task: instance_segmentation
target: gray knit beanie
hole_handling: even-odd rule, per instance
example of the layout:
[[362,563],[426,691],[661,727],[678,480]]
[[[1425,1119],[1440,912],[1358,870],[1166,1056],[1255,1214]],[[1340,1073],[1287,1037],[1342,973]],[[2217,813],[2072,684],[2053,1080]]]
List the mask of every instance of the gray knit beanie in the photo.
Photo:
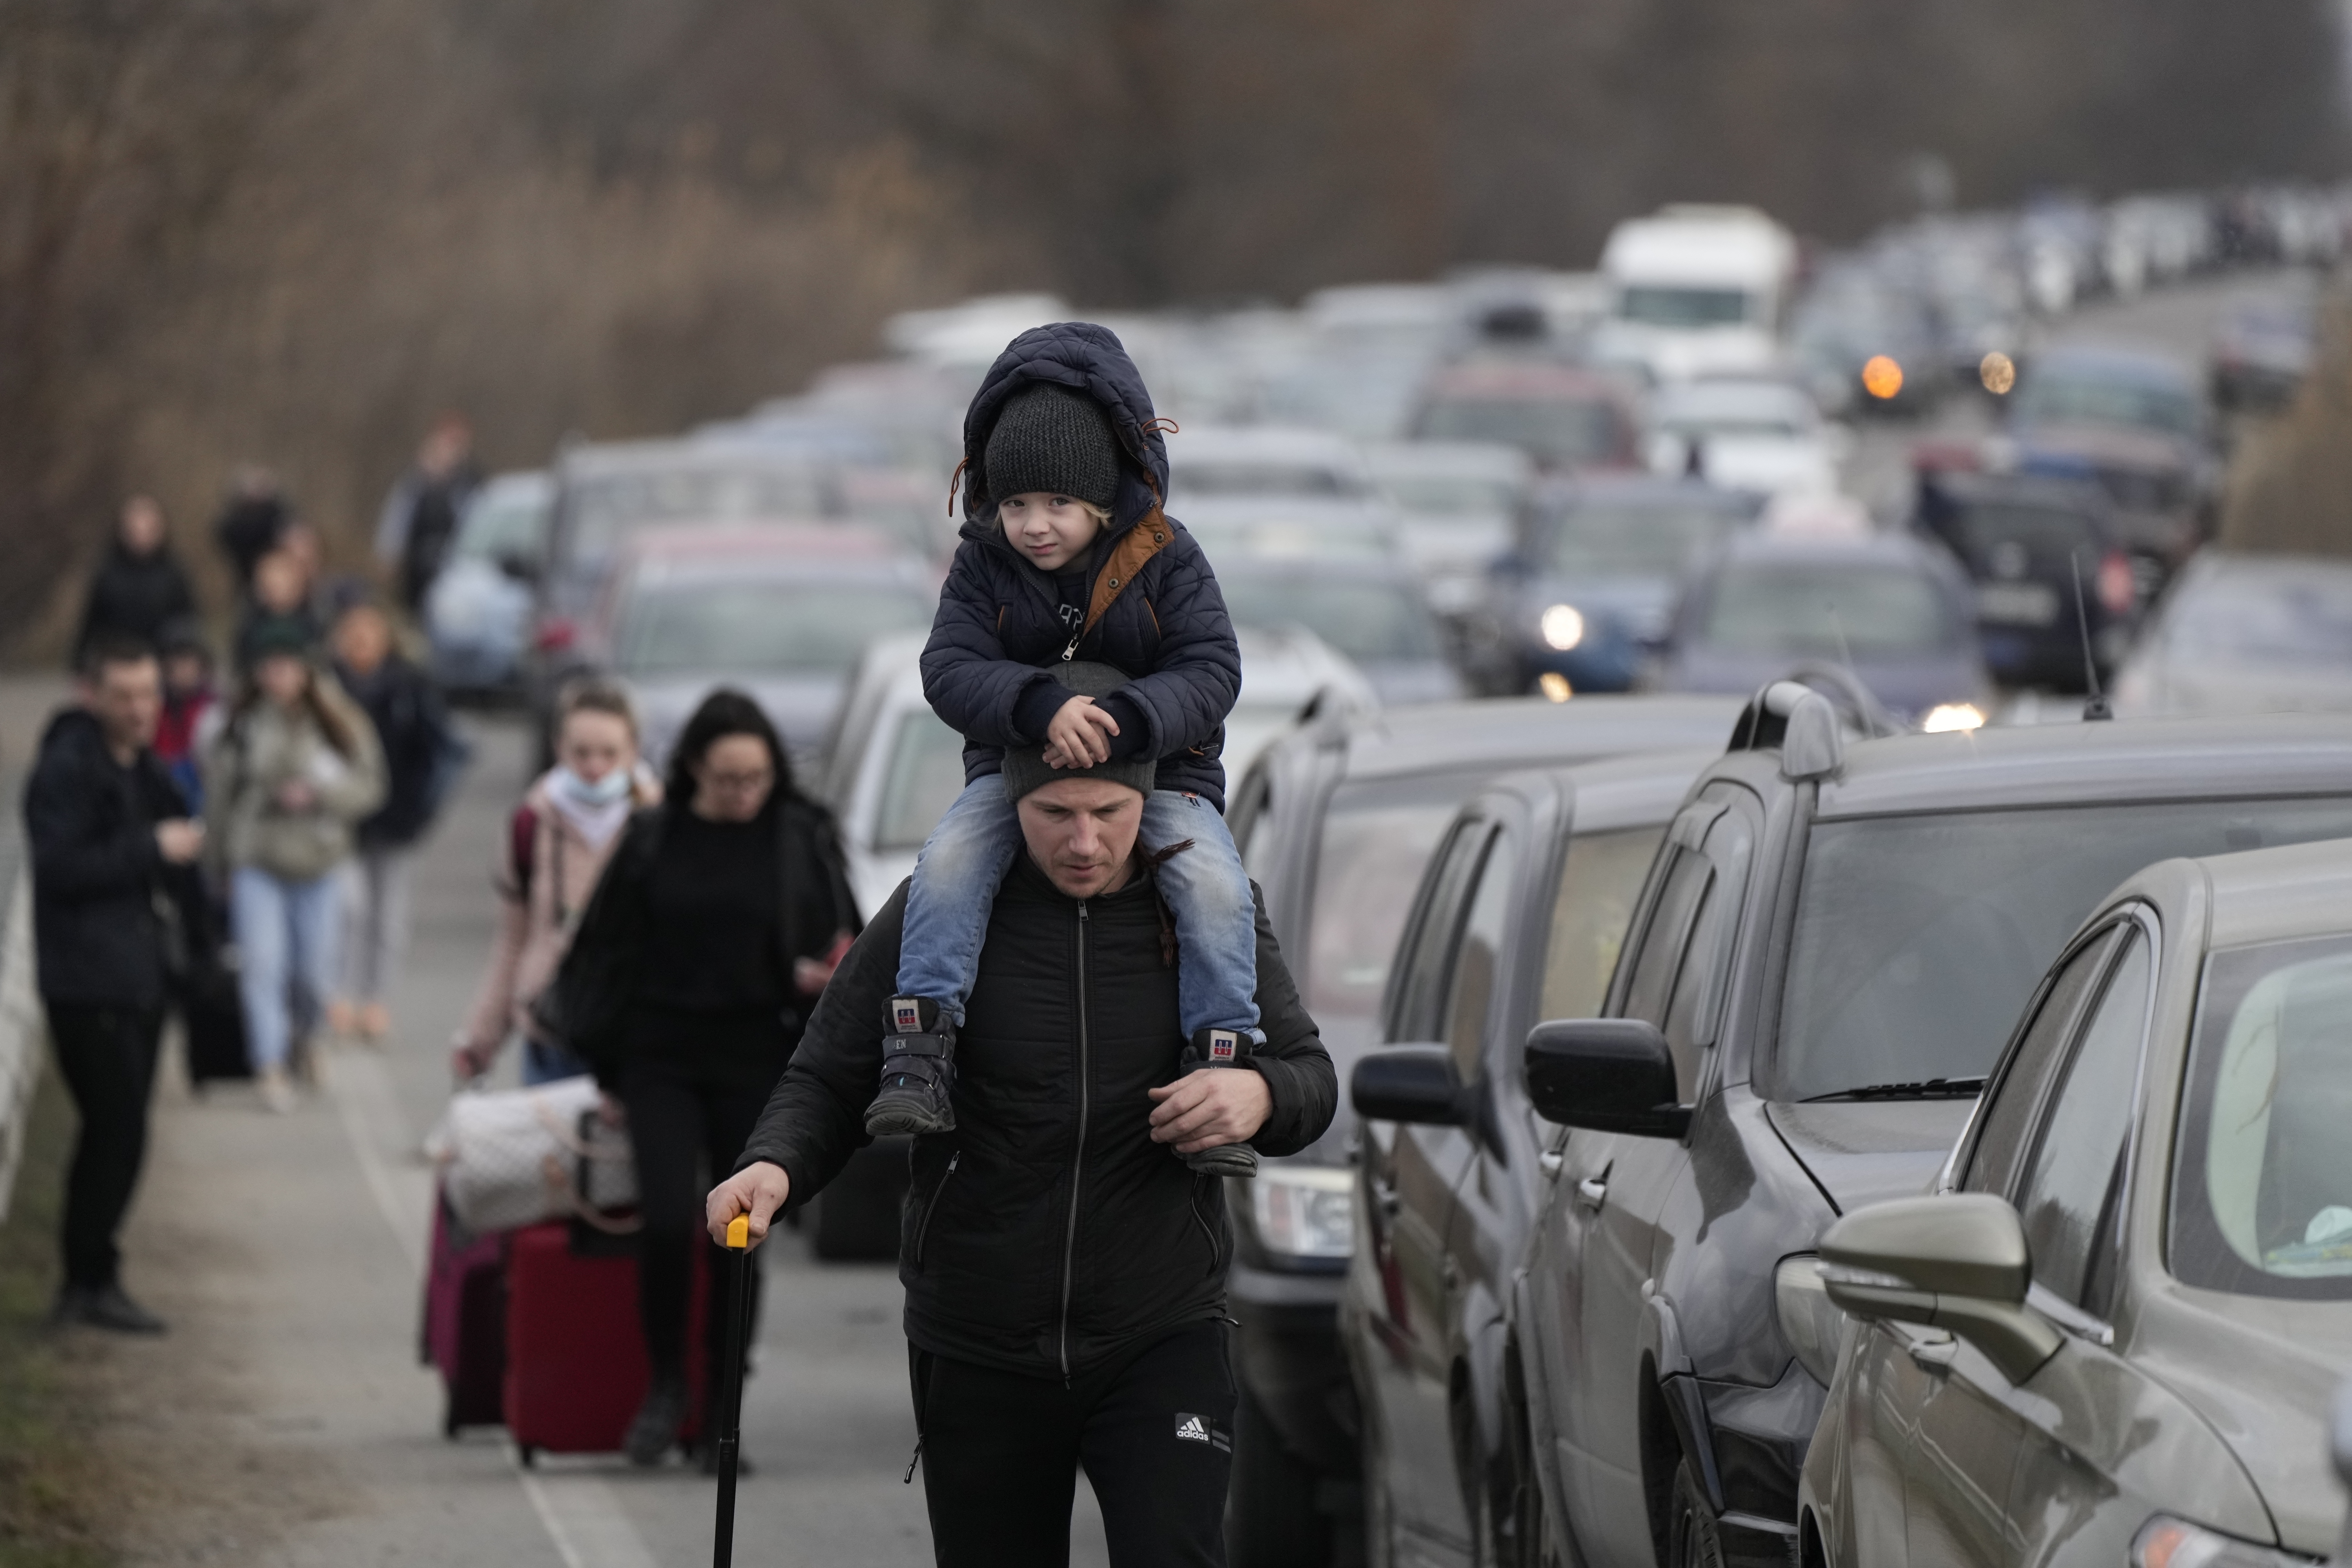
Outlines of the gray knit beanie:
[[992,501],[1037,491],[1063,494],[1108,510],[1118,497],[1118,451],[1106,411],[1091,398],[1056,384],[1041,382],[1012,395],[1002,407],[982,452],[982,489]]
[[[1042,745],[1007,750],[1003,756],[1002,773],[1008,804],[1015,804],[1027,794],[1047,784],[1068,778],[1099,778],[1131,787],[1149,798],[1156,785],[1157,762],[1146,755],[1081,768],[1054,768],[1044,761]],[[1099,662],[1076,661],[1055,666],[1050,672],[1075,694],[1098,699],[1127,687],[1130,678],[1115,667]]]

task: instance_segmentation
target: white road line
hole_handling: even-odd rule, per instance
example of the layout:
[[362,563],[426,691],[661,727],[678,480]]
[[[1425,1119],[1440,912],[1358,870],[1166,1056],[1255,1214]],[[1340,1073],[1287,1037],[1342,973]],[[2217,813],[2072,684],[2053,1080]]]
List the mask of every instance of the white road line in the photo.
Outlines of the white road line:
[[[320,1053],[320,1074],[373,1202],[412,1268],[421,1276],[426,1264],[433,1187],[430,1171],[391,1166],[383,1151],[415,1148],[385,1064],[373,1053],[343,1048]],[[510,1446],[509,1451],[520,1484],[565,1568],[659,1568],[651,1552],[604,1481],[591,1474],[538,1475],[521,1467]]]

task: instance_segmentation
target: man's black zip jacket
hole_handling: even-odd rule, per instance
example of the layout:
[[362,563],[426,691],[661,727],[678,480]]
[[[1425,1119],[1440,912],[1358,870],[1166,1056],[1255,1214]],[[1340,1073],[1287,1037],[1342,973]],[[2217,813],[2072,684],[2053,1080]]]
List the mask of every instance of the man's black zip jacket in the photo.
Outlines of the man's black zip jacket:
[[[954,1131],[916,1139],[899,1251],[907,1335],[915,1347],[939,1355],[1035,1375],[1067,1376],[1136,1342],[1188,1322],[1223,1316],[1231,1244],[1221,1179],[1194,1174],[1170,1146],[1150,1141],[1150,1089],[1181,1076],[1176,971],[1168,961],[1158,896],[1147,873],[1113,894],[1081,901],[1061,893],[1024,853],[997,895],[957,1049]],[[885,1008],[897,975],[907,888],[902,883],[849,952],[814,1012],[802,1043],[738,1163],[773,1162],[788,1173],[794,1201],[817,1193],[865,1141],[863,1116],[878,1086]],[[1257,916],[1257,994],[1267,1046],[1249,1061],[1271,1089],[1271,1114],[1251,1142],[1265,1156],[1298,1152],[1326,1130],[1336,1106],[1336,1074],[1275,942],[1261,900]]]

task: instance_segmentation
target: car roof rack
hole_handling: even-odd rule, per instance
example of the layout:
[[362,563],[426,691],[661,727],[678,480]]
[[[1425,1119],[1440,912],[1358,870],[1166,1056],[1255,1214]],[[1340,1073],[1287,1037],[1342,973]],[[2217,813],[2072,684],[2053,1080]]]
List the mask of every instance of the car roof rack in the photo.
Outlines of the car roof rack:
[[1756,693],[1736,721],[1729,751],[1779,750],[1780,775],[1792,782],[1834,776],[1843,767],[1843,733],[1836,709],[1827,696],[1798,680],[1783,679],[1769,683]]

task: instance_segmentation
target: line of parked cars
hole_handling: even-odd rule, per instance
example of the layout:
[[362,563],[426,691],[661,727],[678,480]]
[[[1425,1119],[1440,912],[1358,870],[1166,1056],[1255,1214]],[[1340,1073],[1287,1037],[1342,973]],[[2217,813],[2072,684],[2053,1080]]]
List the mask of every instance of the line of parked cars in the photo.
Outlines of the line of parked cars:
[[1244,852],[1350,1082],[1356,1121],[1233,1193],[1245,1238],[1234,1284],[1243,1404],[1234,1510],[1236,1563],[1347,1561],[1404,1563],[2292,1563],[2332,1547],[2344,1500],[2323,1479],[2326,1395],[2352,1368],[2352,995],[2346,850],[2352,830],[2352,721],[2305,715],[1868,735],[1822,689],[1779,680],[1742,705],[1689,699],[1579,699],[1495,743],[1479,722],[1497,703],[1318,725],[1271,750],[1236,797]]

